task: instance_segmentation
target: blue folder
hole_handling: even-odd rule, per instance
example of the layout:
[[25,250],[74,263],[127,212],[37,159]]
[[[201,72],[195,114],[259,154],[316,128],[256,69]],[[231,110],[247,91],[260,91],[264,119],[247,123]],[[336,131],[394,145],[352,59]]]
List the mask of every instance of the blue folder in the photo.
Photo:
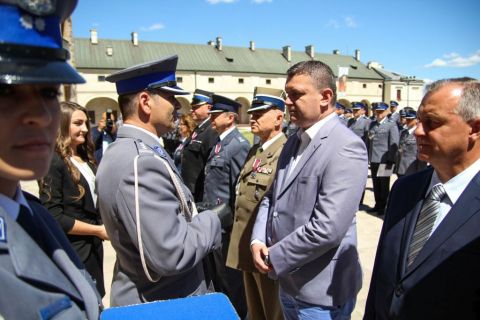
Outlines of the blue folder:
[[142,319],[146,320],[153,319],[161,319],[178,320],[182,319],[217,320],[238,320],[239,318],[229,300],[224,294],[218,293],[213,294],[161,301],[147,303],[135,305],[109,308],[103,311],[100,317],[101,320],[118,320],[123,319],[127,320],[138,319]]

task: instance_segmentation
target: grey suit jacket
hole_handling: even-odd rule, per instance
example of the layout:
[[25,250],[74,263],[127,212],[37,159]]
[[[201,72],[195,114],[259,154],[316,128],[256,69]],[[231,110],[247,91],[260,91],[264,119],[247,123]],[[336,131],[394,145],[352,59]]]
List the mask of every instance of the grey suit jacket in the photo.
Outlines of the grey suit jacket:
[[0,296],[0,315],[6,319],[37,319],[41,316],[46,319],[54,318],[59,319],[98,319],[101,300],[90,277],[72,248],[60,227],[47,211],[38,202],[30,200],[29,205],[38,219],[36,227],[42,235],[44,246],[40,247],[10,215],[0,207],[0,281],[1,285]]
[[240,171],[244,164],[250,148],[250,144],[236,128],[226,136],[220,143],[221,147],[218,154],[215,153],[215,144],[213,147],[206,164],[205,171],[205,180],[203,201],[215,203],[219,202],[224,203],[229,203],[233,211],[235,200],[235,189]]
[[361,286],[361,270],[358,258],[355,215],[367,177],[367,156],[365,144],[335,117],[324,124],[305,150],[300,160],[290,175],[286,177],[297,148],[299,141],[296,135],[291,136],[284,147],[279,159],[275,182],[262,201],[251,238],[264,241],[269,247],[269,253],[274,272],[269,275],[273,278],[278,277],[282,289],[301,301],[328,306],[341,305],[351,298],[355,297]]
[[[116,141],[109,146],[98,169],[96,178],[100,213],[113,247],[117,256],[111,291],[111,305],[115,306],[133,304],[163,299],[169,299],[204,293],[207,291],[201,262],[204,256],[220,244],[220,221],[213,212],[207,211],[197,215],[189,224],[181,213],[180,205],[175,188],[164,164],[154,157],[157,155],[167,160],[177,176],[181,179],[171,159],[166,152],[159,144],[158,140],[141,130],[124,125],[119,129]],[[139,201],[143,246],[146,263],[152,276],[161,278],[156,282],[150,282],[144,272],[140,258],[136,227],[134,180],[134,158],[138,155],[138,169]],[[191,194],[186,186],[182,184],[186,196],[192,201]]]

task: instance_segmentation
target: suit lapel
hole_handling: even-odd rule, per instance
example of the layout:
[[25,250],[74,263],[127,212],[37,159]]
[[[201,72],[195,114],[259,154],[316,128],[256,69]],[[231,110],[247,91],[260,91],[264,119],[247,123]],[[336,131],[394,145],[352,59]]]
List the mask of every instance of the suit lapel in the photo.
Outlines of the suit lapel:
[[50,259],[46,254],[18,223],[12,219],[1,207],[0,210],[0,215],[5,221],[7,236],[5,244],[0,242],[0,247],[7,247],[11,258],[12,264],[18,277],[23,278],[29,281],[42,283],[47,286],[52,287],[73,297],[80,301],[84,300],[83,299],[70,280],[65,277],[63,270],[58,264],[54,263],[55,259],[51,259],[56,249],[60,247],[55,238],[51,235],[50,230],[43,222],[40,216],[37,227],[42,229],[42,233],[45,243],[48,247],[46,251],[49,252]]
[[277,171],[277,176],[275,180],[277,180],[276,187],[278,191],[278,195],[282,194],[286,188],[286,183],[287,175],[294,159],[295,153],[299,146],[300,141],[295,133],[287,141],[282,152],[282,155],[279,160]]
[[[478,173],[469,184],[455,204],[451,209],[425,244],[413,263],[408,273],[410,273],[421,265],[442,245],[451,238],[460,227],[470,220],[473,215],[479,214],[480,210],[480,198],[479,194],[480,190],[480,173]],[[468,235],[464,235],[463,241],[460,243],[455,244],[460,247],[472,240]],[[448,258],[446,254],[441,260],[437,260],[435,265],[429,263],[429,267],[433,268],[444,260]],[[456,251],[452,247],[451,251]]]
[[[334,117],[326,122],[319,130],[310,142],[307,147],[304,151],[302,156],[300,160],[296,165],[293,171],[286,179],[282,186],[280,194],[283,194],[288,187],[296,178],[311,157],[318,149],[322,144],[323,140],[327,138],[331,131],[340,121],[338,117]],[[291,159],[285,173],[288,175],[288,172],[293,160],[298,147],[290,154]],[[299,144],[301,140],[297,139],[297,143]]]

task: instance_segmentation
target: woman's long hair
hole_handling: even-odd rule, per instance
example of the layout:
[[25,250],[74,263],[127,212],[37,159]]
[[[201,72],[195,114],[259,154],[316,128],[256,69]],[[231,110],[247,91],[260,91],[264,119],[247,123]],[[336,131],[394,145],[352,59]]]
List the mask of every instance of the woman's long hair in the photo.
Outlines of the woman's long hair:
[[[77,152],[81,159],[94,167],[96,164],[94,157],[94,144],[91,136],[90,125],[86,108],[74,102],[61,102],[60,105],[61,114],[60,123],[60,127],[58,131],[56,140],[55,151],[65,163],[74,183],[76,184],[79,192],[78,196],[74,197],[75,201],[81,199],[85,194],[85,188],[80,184],[81,174],[77,167],[72,162],[70,159],[72,152],[70,146],[71,142],[70,133],[71,119],[74,112],[78,110],[84,112],[87,117],[86,125],[88,130],[85,136],[85,142],[77,147]],[[41,179],[44,180],[40,184],[41,188],[45,186],[45,179]],[[50,194],[49,190],[45,190],[49,196],[50,198]]]

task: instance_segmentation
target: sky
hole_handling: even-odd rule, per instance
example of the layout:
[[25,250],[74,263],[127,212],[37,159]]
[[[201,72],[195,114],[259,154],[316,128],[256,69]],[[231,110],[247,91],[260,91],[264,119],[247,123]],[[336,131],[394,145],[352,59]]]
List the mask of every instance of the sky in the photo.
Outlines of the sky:
[[202,44],[221,36],[224,46],[248,47],[250,40],[256,41],[256,48],[280,49],[289,44],[294,51],[304,51],[306,45],[314,45],[316,53],[330,53],[337,48],[341,54],[354,55],[356,49],[360,49],[362,62],[377,61],[387,70],[429,82],[438,79],[465,76],[480,79],[480,0],[329,0],[120,0],[80,0],[72,17],[74,37],[89,38],[89,29],[97,29],[99,39],[120,39],[129,40],[131,31],[138,32],[139,41],[149,41]]

